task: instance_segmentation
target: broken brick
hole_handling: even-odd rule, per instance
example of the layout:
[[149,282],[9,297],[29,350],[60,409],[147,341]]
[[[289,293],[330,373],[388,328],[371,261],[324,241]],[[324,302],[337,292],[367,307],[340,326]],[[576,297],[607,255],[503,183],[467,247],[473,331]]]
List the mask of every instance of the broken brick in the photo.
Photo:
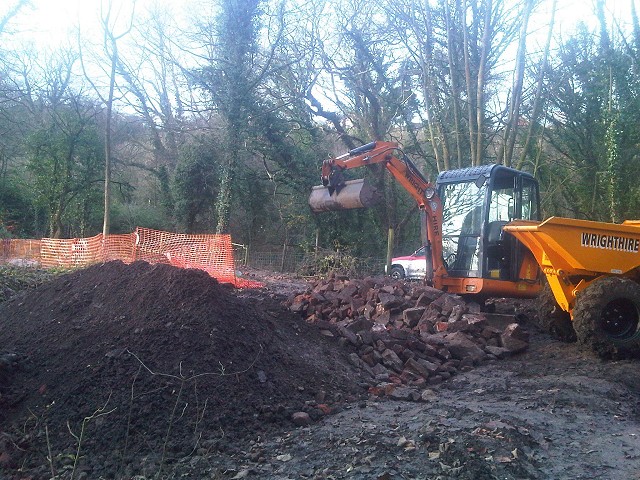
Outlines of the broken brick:
[[392,349],[387,349],[382,352],[382,361],[385,366],[397,372],[401,372],[403,369],[403,363],[396,353]]
[[406,325],[410,328],[416,327],[422,316],[425,310],[425,307],[418,307],[414,308],[408,308],[403,311],[403,320]]
[[520,325],[514,323],[507,326],[500,337],[501,345],[512,353],[517,353],[526,350],[528,347],[528,334],[524,331]]
[[471,358],[474,362],[479,362],[486,357],[486,353],[475,343],[471,340],[462,332],[455,332],[446,336],[447,347],[453,358],[461,360],[465,358]]

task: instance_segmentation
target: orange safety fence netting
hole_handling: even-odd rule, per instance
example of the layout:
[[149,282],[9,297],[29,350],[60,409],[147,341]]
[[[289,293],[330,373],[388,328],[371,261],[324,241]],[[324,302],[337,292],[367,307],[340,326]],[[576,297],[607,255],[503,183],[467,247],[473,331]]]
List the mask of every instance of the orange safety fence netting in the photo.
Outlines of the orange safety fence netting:
[[0,239],[0,261],[6,262],[9,261],[14,261],[11,263],[27,264],[40,261],[41,240],[19,239]]
[[64,239],[42,238],[41,243],[40,262],[42,266],[46,268],[57,267],[80,267],[91,264],[101,262],[104,260],[102,241],[102,234],[88,238]]
[[129,263],[136,260],[135,253],[135,233],[130,233],[128,234],[112,234],[107,236],[104,243],[104,261],[121,260],[126,263]]
[[0,244],[0,260],[13,263],[25,261],[38,261],[44,268],[59,267],[81,267],[96,263],[118,260],[128,263],[138,260],[168,264],[182,268],[195,268],[203,270],[222,283],[230,283],[239,288],[261,288],[261,283],[240,278],[236,274],[232,243],[230,235],[199,234],[195,235],[172,233],[139,227],[131,234],[108,235],[104,240],[102,234],[87,238],[63,239],[44,238],[40,240],[24,240],[4,239]]

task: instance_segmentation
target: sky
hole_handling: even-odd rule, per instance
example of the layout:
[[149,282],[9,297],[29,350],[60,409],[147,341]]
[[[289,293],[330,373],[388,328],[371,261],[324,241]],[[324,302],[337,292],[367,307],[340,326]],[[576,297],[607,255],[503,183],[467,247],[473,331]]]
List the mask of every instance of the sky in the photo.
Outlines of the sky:
[[[74,36],[74,26],[79,23],[85,31],[92,30],[99,32],[99,20],[101,0],[31,0],[32,7],[26,7],[13,23],[13,29],[18,31],[18,35],[21,39],[33,41],[35,45],[41,48],[63,43]],[[595,26],[595,20],[592,13],[593,0],[558,0],[557,32],[565,37],[573,31],[578,21],[585,21],[588,25]],[[190,13],[198,11],[207,2],[195,0],[136,0],[136,10],[142,11],[155,3],[171,8],[174,16],[179,22],[187,24]],[[630,0],[606,0],[606,9],[622,23],[630,22]],[[542,10],[534,17],[534,26],[538,22],[540,30],[544,30],[543,22],[549,18],[548,11],[553,0],[543,0]],[[123,10],[123,18],[133,5],[133,0],[113,0],[114,4]],[[0,16],[4,13],[10,5],[15,4],[17,0],[0,0]]]
[[[31,6],[24,7],[11,23],[12,39],[21,42],[32,42],[39,50],[66,44],[68,42],[75,44],[76,26],[80,25],[84,35],[100,38],[100,31],[101,5],[109,3],[104,0],[30,0]],[[112,0],[114,7],[114,12],[119,12],[120,23],[127,22],[134,4],[136,13],[144,12],[156,3],[171,10],[173,16],[178,22],[187,24],[191,13],[197,11],[197,6],[203,2],[195,0],[131,0]],[[18,0],[0,0],[0,16],[9,9],[6,5],[16,4]]]
[[[75,48],[77,41],[77,25],[81,26],[83,38],[95,45],[95,49],[100,50],[101,40],[100,12],[102,3],[108,4],[108,0],[30,0],[31,5],[26,7],[14,18],[2,39],[2,48],[10,48],[15,41],[16,50],[30,44],[38,51],[50,51],[68,43]],[[216,0],[130,0],[111,0],[114,6],[114,11],[120,12],[120,25],[126,24],[132,8],[135,2],[136,14],[143,13],[156,5],[171,9],[171,16],[179,27],[189,28],[200,18],[212,16],[205,10]],[[567,39],[575,30],[579,21],[585,22],[592,29],[597,29],[597,22],[593,13],[595,0],[557,0],[557,8],[555,38]],[[541,0],[541,4],[531,19],[527,50],[535,57],[541,52],[546,39],[551,6],[554,0]],[[630,19],[630,2],[639,0],[604,0],[607,13],[619,23],[623,29],[629,31]],[[15,3],[19,0],[0,0],[0,19]],[[94,78],[107,78],[99,65],[87,69]],[[501,68],[507,71],[513,71],[512,60],[506,59]],[[493,0],[511,2],[522,0]],[[286,0],[292,2],[298,2],[303,0]],[[90,46],[86,45],[85,51],[90,50]],[[122,42],[125,49],[127,42]],[[515,58],[515,43],[513,57]]]

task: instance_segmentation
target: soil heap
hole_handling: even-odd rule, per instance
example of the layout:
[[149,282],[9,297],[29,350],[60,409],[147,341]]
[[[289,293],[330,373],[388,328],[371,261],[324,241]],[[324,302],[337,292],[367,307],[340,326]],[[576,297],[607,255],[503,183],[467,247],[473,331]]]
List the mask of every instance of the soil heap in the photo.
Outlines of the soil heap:
[[76,473],[88,472],[91,478],[158,474],[169,469],[172,462],[198,451],[202,455],[241,448],[243,442],[292,425],[292,413],[305,410],[312,419],[330,410],[325,404],[333,404],[348,396],[357,396],[365,391],[361,375],[333,343],[295,314],[284,310],[275,296],[243,296],[200,271],[136,262],[130,265],[116,261],[78,271],[21,294],[0,305],[0,468],[6,478],[23,478],[26,471],[33,478],[47,478],[74,469]]

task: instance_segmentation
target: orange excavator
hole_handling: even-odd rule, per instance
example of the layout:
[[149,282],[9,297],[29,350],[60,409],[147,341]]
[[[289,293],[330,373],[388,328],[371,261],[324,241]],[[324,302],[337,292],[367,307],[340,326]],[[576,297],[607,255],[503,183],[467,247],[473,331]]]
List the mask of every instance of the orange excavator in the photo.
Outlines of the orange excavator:
[[363,179],[346,180],[345,170],[381,163],[416,201],[424,219],[425,280],[436,288],[452,293],[484,299],[491,297],[531,298],[539,295],[545,298],[542,321],[549,330],[567,337],[576,336],[578,341],[605,356],[640,353],[640,221],[626,221],[623,225],[553,217],[541,222],[538,183],[531,174],[496,164],[440,172],[435,185],[427,180],[396,143],[378,141],[361,146],[341,156],[323,161],[321,177],[323,185],[313,187],[309,200],[310,209],[315,213],[373,206],[380,199],[376,190]]

